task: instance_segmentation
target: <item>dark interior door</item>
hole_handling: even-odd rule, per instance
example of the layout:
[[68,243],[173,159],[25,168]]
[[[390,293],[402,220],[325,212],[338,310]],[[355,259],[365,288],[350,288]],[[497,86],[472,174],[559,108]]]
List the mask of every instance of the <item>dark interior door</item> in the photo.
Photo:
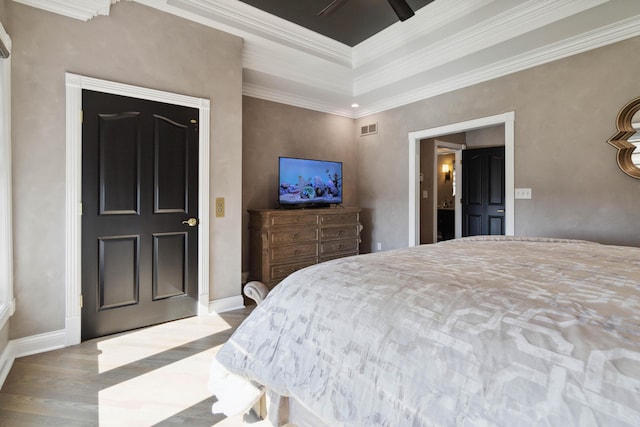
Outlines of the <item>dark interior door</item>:
[[505,231],[504,219],[505,199],[505,165],[504,146],[464,150],[462,158],[463,167],[462,206],[462,236],[487,235],[503,235]]
[[[82,340],[195,315],[197,311],[197,224],[193,225],[198,213],[198,166],[197,109],[84,90],[82,100],[83,108],[82,149]],[[192,217],[192,226],[186,223]]]

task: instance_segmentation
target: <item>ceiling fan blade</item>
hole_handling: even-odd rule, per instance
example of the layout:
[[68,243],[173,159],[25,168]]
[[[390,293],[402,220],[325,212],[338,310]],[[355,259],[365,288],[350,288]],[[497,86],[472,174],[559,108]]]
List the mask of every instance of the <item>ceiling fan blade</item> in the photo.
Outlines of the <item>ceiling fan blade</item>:
[[391,6],[398,17],[400,21],[404,21],[408,19],[413,16],[414,16],[414,12],[406,1],[407,0],[388,0],[389,5]]
[[319,12],[318,11],[317,16],[327,16],[331,14],[345,4],[348,0],[333,0],[323,9]]

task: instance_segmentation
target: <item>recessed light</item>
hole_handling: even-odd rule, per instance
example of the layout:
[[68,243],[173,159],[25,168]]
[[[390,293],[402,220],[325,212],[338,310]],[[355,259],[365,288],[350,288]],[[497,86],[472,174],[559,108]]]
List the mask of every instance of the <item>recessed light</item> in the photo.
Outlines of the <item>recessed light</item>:
[[359,104],[358,103],[355,103],[351,104],[351,107],[354,108],[358,108],[359,106]]

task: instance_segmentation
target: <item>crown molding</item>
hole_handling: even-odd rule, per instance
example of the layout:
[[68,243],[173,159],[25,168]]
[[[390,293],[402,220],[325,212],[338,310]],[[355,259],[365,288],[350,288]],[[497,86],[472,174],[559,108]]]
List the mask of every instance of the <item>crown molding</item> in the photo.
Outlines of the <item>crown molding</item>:
[[322,102],[319,98],[306,96],[297,93],[293,93],[248,82],[243,82],[243,95],[289,105],[312,110],[352,118],[356,118],[354,111],[346,108],[342,108],[334,102]]
[[120,0],[12,0],[18,3],[76,19],[84,21],[89,20],[98,15],[109,15],[111,4],[115,3]]
[[288,46],[338,64],[351,67],[351,48],[332,39],[280,18],[237,0],[133,0],[152,7],[173,12],[179,10],[202,17],[206,17],[209,21],[209,25],[250,40],[258,38],[272,41],[284,46]]
[[353,72],[351,67],[340,65],[292,48],[267,41],[259,40],[245,40],[243,52],[243,68],[259,71],[263,73],[271,74],[280,78],[306,85],[321,88],[327,91],[345,94],[351,94],[353,89]]
[[609,0],[555,0],[551,2],[541,2],[537,0],[530,0],[506,11],[476,24],[442,40],[437,41],[412,53],[378,67],[369,72],[358,75],[357,69],[353,85],[354,96],[363,94],[453,61],[543,27],[549,24],[604,3]]
[[359,109],[355,117],[359,118],[402,106],[493,79],[581,53],[640,35],[640,15],[638,15],[592,31],[576,36],[499,61],[483,67],[474,68],[462,74],[418,87],[413,87],[409,90],[394,96],[384,98],[370,104],[365,108]]
[[470,15],[496,0],[475,0],[470,3],[466,0],[450,0],[446,2],[433,2],[429,7],[418,10],[412,19],[396,23],[352,48],[352,57],[353,67],[357,69],[371,62],[400,49],[407,44],[417,40],[424,40],[455,20],[463,16]]

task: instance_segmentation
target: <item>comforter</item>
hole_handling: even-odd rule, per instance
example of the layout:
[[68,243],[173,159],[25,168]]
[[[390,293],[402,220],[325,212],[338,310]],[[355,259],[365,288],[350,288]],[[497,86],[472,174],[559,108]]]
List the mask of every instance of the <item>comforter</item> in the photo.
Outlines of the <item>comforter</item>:
[[602,245],[587,242],[546,239],[481,238],[465,239],[334,260],[298,271],[280,283],[243,323],[218,353],[216,360],[234,375],[298,400],[331,426],[640,426],[640,249]]

